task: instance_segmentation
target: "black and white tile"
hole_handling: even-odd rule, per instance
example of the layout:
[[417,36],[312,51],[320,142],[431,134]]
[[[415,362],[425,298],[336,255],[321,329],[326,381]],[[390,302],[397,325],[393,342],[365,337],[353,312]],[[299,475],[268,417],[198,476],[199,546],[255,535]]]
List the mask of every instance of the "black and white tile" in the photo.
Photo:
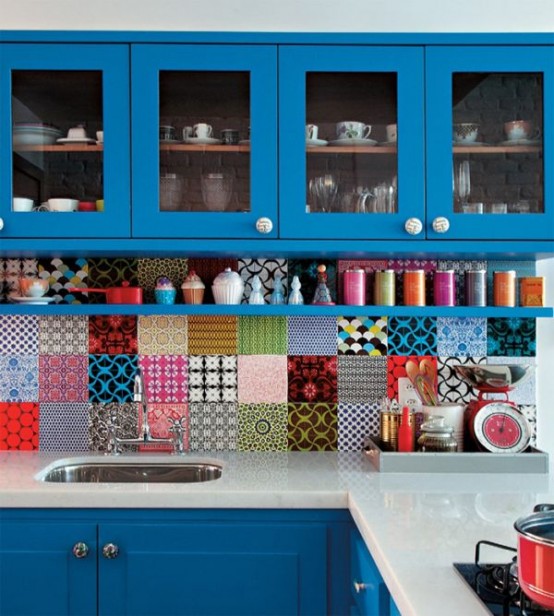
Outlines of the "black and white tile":
[[233,451],[237,450],[238,432],[238,405],[234,403],[190,403],[189,408],[190,433],[189,440],[190,451]]

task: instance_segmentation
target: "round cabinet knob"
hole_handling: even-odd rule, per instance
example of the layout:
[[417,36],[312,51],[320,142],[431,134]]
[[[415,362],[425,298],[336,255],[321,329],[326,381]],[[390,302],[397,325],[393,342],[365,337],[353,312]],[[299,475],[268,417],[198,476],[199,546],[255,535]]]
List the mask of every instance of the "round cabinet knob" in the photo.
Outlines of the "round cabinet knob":
[[446,233],[450,226],[449,220],[445,217],[439,216],[434,219],[432,223],[432,229],[437,233]]
[[262,217],[256,220],[256,229],[259,233],[263,234],[267,234],[271,232],[273,228],[273,224],[270,218]]
[[108,559],[116,559],[119,553],[119,548],[116,544],[110,543],[108,543],[103,546],[102,551],[103,556]]
[[357,594],[359,594],[365,591],[367,587],[366,583],[354,581],[353,583],[354,589]]
[[72,547],[72,552],[75,558],[80,559],[84,558],[88,555],[89,551],[89,548],[87,544],[83,542],[78,542]]
[[408,234],[412,235],[416,235],[420,233],[423,229],[423,225],[420,219],[413,217],[408,219],[405,223],[405,229]]
[[2,230],[4,226],[4,222],[2,218],[0,218],[0,230]]

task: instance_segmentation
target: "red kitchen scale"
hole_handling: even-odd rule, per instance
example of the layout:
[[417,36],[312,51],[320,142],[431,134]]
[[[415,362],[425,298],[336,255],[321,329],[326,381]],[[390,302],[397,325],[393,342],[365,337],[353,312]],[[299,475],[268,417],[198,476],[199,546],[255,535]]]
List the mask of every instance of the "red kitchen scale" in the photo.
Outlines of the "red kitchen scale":
[[512,390],[529,376],[532,366],[526,365],[459,365],[452,365],[458,375],[473,388],[479,392],[477,399],[471,400],[466,410],[465,416],[467,432],[478,449],[495,453],[519,453],[528,447],[532,432],[528,421],[513,402],[509,400],[508,392]]

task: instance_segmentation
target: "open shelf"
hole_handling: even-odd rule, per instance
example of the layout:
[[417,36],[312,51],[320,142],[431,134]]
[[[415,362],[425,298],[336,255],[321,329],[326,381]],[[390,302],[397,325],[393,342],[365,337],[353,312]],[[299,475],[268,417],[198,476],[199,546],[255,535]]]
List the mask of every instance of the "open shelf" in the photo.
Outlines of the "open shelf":
[[316,146],[310,147],[309,145],[306,149],[308,153],[313,154],[397,154],[397,148],[393,146]]
[[66,145],[36,145],[16,146],[14,149],[15,152],[55,152],[59,153],[76,152],[90,152],[103,151],[103,144],[68,144]]
[[542,147],[538,145],[499,146],[498,146],[477,146],[453,146],[453,150],[454,154],[465,154],[469,153],[490,154],[530,153],[542,152]]
[[210,152],[219,153],[223,152],[228,153],[246,153],[250,152],[250,145],[191,145],[183,143],[175,144],[166,144],[160,143],[160,151],[192,152]]

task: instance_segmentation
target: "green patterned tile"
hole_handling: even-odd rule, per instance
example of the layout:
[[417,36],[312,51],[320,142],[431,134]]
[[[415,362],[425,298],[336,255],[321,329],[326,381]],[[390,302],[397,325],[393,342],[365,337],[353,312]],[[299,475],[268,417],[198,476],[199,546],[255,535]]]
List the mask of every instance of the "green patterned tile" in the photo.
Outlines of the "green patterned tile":
[[287,322],[286,317],[275,317],[245,316],[239,318],[239,354],[248,355],[287,355]]
[[338,443],[337,403],[288,403],[288,451],[336,451]]
[[238,419],[239,428],[238,451],[287,451],[287,403],[278,404],[270,403],[258,403],[256,404],[239,404]]

